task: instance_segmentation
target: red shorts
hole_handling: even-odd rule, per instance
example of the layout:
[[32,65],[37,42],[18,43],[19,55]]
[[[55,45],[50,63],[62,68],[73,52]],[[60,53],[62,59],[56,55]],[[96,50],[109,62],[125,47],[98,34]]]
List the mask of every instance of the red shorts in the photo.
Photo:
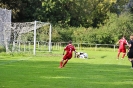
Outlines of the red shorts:
[[118,52],[121,52],[126,53],[126,49],[119,49]]
[[64,54],[63,60],[70,59],[72,58],[72,55],[66,54],[65,56]]

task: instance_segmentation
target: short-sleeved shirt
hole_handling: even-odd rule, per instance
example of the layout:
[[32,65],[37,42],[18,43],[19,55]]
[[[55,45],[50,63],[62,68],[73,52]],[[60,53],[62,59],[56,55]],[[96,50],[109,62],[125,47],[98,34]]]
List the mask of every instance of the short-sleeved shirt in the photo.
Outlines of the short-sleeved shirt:
[[133,58],[133,40],[131,40],[127,43],[131,44],[131,46],[128,53],[128,58]]
[[127,42],[126,39],[120,39],[119,42],[119,49],[126,49],[125,46],[126,44],[127,46]]
[[64,49],[66,52],[65,57],[64,55],[63,59],[71,59],[73,51],[75,51],[75,47],[71,44],[68,44]]
[[131,44],[130,50],[133,49],[133,40],[131,40],[127,43]]

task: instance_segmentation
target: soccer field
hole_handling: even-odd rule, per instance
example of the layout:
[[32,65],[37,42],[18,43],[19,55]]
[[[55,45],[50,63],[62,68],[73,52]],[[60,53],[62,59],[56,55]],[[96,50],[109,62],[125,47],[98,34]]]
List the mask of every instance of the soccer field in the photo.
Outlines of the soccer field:
[[109,51],[85,51],[89,54],[89,59],[85,59],[73,58],[68,62],[64,68],[58,68],[60,60],[61,60],[62,56],[62,52],[54,51],[56,52],[50,53],[46,53],[42,56],[14,55],[0,55],[0,88],[132,88],[133,84],[133,69],[131,69],[131,64],[128,60],[126,56],[124,60],[116,60],[116,58],[117,52]]

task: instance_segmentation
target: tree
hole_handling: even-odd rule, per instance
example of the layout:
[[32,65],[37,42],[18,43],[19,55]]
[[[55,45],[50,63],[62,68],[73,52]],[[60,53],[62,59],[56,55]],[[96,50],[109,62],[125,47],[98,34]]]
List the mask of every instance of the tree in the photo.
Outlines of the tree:
[[18,16],[17,13],[20,12],[20,8],[22,5],[22,4],[21,0],[16,0],[18,1],[14,0],[1,0],[0,5],[1,8],[4,8],[12,10],[12,18],[14,22],[15,18],[16,20]]
[[[99,33],[97,30],[97,33],[101,35],[103,38],[104,36],[103,42],[106,43],[112,44],[116,43],[119,39],[119,37],[120,39],[122,35],[123,37],[123,35],[127,37],[128,38],[132,32],[133,30],[133,23],[132,25],[133,19],[132,21],[133,15],[128,13],[125,13],[121,14],[118,18],[117,14],[108,13],[109,17],[109,19],[108,19],[106,24],[103,26],[99,28]],[[106,40],[108,41],[104,40],[104,39],[108,39]]]
[[58,25],[58,24],[62,27],[69,27],[67,26],[76,27],[81,27],[81,26],[86,28],[91,27],[99,27],[99,25],[104,24],[105,20],[108,18],[107,13],[107,12],[111,11],[112,12],[119,13],[116,11],[120,10],[117,8],[120,7],[122,8],[123,4],[128,0],[120,1],[121,0],[117,0],[117,3],[113,3],[105,2],[105,0],[0,0],[3,2],[0,2],[0,6],[4,8],[11,9],[13,13],[12,21],[15,22],[19,22],[32,21],[36,20],[46,22],[50,22],[54,25]]
[[36,15],[35,17],[36,11],[38,8],[41,8],[41,1],[39,0],[1,0],[0,5],[0,7],[12,10],[12,21],[15,22],[19,22],[32,21],[36,20]]
[[110,10],[110,12],[115,13],[119,16],[121,13],[126,11],[126,7],[128,2],[129,4],[129,0],[116,0],[116,3],[112,3]]

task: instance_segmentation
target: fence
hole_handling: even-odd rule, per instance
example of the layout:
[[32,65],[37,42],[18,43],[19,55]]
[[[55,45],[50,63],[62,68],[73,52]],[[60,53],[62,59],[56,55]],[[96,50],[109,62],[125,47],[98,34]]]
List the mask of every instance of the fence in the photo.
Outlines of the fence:
[[[92,50],[96,50],[94,51],[101,50],[106,50],[115,51],[113,52],[117,51],[118,47],[118,45],[114,44],[97,44],[83,43],[73,43],[73,44],[76,48],[78,50],[87,50],[85,49]],[[52,47],[53,50],[59,50],[63,48],[61,47],[64,47],[68,44],[66,43],[61,42],[57,43],[54,43]],[[54,46],[54,47],[53,48],[53,46]]]
[[[82,43],[73,43],[73,44],[77,50],[92,50],[96,51],[100,50],[100,51],[102,50],[103,51],[107,50],[115,52],[116,50],[117,52],[118,45],[112,44],[96,44]],[[32,41],[29,41],[25,42],[14,42],[13,45],[10,46],[14,46],[14,49],[11,51],[24,52],[33,52],[33,48],[34,42]],[[41,52],[48,51],[49,47],[49,42],[43,41],[37,41],[36,44],[36,52]],[[51,45],[51,49],[52,51],[59,50],[63,50],[63,48],[69,43],[63,42],[52,42]]]

